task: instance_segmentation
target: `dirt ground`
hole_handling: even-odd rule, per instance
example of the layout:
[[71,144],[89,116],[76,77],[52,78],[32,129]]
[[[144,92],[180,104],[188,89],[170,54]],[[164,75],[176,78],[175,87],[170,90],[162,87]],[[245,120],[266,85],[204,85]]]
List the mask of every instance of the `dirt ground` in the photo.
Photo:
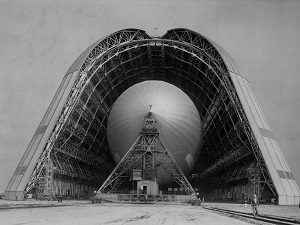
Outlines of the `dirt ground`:
[[[219,225],[232,225],[237,224],[242,225],[247,223],[231,218],[217,214],[198,206],[194,206],[178,204],[169,205],[157,204],[124,204],[112,203],[90,204],[86,202],[63,202],[64,206],[54,202],[39,202],[39,204],[33,202],[29,203],[20,202],[12,207],[8,207],[7,202],[0,201],[0,224],[11,225],[24,225],[28,224],[37,225],[48,225],[52,224],[57,225],[94,225],[107,224],[111,225],[128,224],[150,224],[154,224],[169,225],[173,224],[178,225],[192,224]],[[14,206],[18,204],[18,208]]]

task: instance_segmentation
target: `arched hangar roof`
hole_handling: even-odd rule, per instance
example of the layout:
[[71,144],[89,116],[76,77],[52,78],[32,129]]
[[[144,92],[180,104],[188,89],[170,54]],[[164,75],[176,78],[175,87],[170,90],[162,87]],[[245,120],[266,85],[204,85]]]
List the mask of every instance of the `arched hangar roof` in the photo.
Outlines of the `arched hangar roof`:
[[[62,176],[73,176],[71,172],[65,173],[66,169],[74,168],[75,174],[85,171],[89,176],[80,178],[93,182],[102,182],[112,169],[114,164],[109,152],[106,137],[107,120],[111,107],[118,97],[128,88],[133,85],[146,80],[161,80],[173,84],[182,90],[191,98],[199,112],[202,121],[203,145],[199,152],[201,154],[190,179],[195,186],[203,186],[209,189],[225,184],[231,184],[247,180],[249,176],[248,171],[254,167],[258,169],[265,186],[269,187],[271,191],[278,196],[280,204],[299,204],[299,189],[260,108],[247,80],[242,76],[236,63],[222,47],[198,33],[184,28],[171,29],[160,37],[152,37],[142,30],[130,28],[118,31],[99,40],[86,49],[75,61],[69,69],[62,82],[7,187],[6,191],[12,193],[30,189],[34,184],[34,177],[40,174],[41,158],[50,152],[56,167],[56,173]],[[61,166],[68,164],[68,168]]]
[[[75,71],[79,70],[84,63],[89,57],[90,54],[92,54],[93,49],[102,42],[119,33],[126,31],[140,32],[144,37],[146,39],[150,39],[154,38],[152,37],[146,33],[146,31],[140,29],[132,28],[126,28],[128,29],[123,29],[115,32],[100,39],[95,42],[89,46],[86,50],[82,52],[78,58],[76,59],[67,72],[67,74],[71,73]],[[184,28],[173,28],[175,29],[168,30],[165,34],[161,36],[162,38],[166,36],[170,32],[175,31],[181,31],[183,30],[187,32],[203,38],[207,40],[216,50],[220,55],[224,61],[228,70],[234,72],[240,75],[240,71],[237,64],[234,59],[230,56],[228,52],[218,44],[214,42],[208,38],[194,31]]]

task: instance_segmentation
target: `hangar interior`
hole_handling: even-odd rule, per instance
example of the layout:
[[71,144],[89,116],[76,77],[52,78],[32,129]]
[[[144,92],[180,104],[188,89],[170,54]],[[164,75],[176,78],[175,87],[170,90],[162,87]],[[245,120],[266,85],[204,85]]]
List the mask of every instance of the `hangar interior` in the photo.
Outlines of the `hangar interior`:
[[[125,29],[112,34],[91,45],[73,64],[65,76],[58,90],[6,189],[7,194],[22,191],[42,196],[52,193],[78,198],[86,196],[93,191],[98,189],[116,165],[110,153],[107,140],[107,120],[113,104],[124,91],[135,84],[149,80],[160,80],[174,85],[186,93],[197,107],[202,123],[203,144],[199,150],[200,157],[188,179],[194,188],[207,200],[240,202],[254,193],[259,194],[261,202],[270,202],[276,199],[283,202],[279,197],[286,199],[290,197],[299,202],[299,190],[282,156],[278,160],[283,169],[272,163],[274,156],[267,156],[270,149],[261,147],[266,138],[275,139],[254,97],[247,81],[241,74],[231,57],[219,46],[200,34],[187,29],[174,29],[167,31],[162,37],[151,37],[144,31],[136,29]],[[253,101],[255,117],[251,115],[252,106],[246,101]],[[249,92],[248,100],[239,94]],[[241,88],[236,85],[242,80],[244,86]],[[293,186],[288,190],[287,185]],[[260,120],[261,125],[256,121]]]

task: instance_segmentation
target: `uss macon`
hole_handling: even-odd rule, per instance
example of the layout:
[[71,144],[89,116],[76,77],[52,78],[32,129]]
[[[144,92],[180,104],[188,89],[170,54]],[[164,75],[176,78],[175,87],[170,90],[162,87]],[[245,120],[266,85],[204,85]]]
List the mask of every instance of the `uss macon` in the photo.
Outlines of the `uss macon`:
[[131,195],[136,194],[149,194],[156,196],[172,195],[187,200],[197,192],[207,200],[234,202],[242,202],[256,193],[261,203],[276,203],[280,205],[299,205],[300,191],[285,159],[247,80],[229,54],[220,46],[206,37],[194,31],[183,28],[170,29],[161,37],[152,37],[142,30],[130,28],[118,31],[99,40],[87,48],[75,61],[64,76],[56,93],[22,157],[5,190],[5,198],[9,200],[24,200],[30,194],[39,199],[52,199],[58,195],[76,199],[85,198],[95,191],[100,196],[119,193]]

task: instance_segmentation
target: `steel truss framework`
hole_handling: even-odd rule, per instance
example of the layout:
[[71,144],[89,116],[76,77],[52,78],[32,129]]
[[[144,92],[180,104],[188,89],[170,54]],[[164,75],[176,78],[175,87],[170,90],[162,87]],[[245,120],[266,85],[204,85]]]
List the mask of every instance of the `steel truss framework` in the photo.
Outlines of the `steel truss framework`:
[[[144,176],[151,179],[151,175],[156,166],[160,166],[168,173],[169,173],[176,183],[188,194],[194,194],[195,192],[193,188],[176,163],[175,159],[173,157],[165,147],[159,138],[159,132],[157,128],[151,129],[143,128],[139,136],[131,147],[103,184],[99,189],[98,192],[108,191],[111,193],[115,192],[116,190],[125,180],[129,180],[133,170],[143,168],[143,163],[154,164],[156,165],[149,165],[150,169],[148,172],[146,167],[143,172],[148,173],[148,177],[146,173]],[[146,116],[152,119],[151,112]],[[147,160],[146,157],[149,159],[151,160]]]
[[[137,83],[147,80],[161,80],[172,84],[183,90],[194,102],[199,112],[202,122],[204,144],[201,150],[201,156],[190,178],[193,185],[205,188],[217,187],[221,179],[223,183],[230,183],[233,178],[238,179],[248,178],[247,169],[254,166],[259,172],[259,177],[257,185],[261,188],[267,186],[276,195],[275,191],[255,138],[235,89],[224,61],[213,45],[202,35],[186,29],[179,29],[169,30],[164,36],[157,38],[151,37],[141,30],[135,29],[125,29],[117,32],[97,42],[90,50],[85,60],[81,65],[77,77],[45,147],[25,189],[26,193],[37,185],[38,181],[44,174],[46,163],[49,159],[54,163],[54,176],[64,175],[64,179],[74,180],[80,178],[80,182],[85,182],[89,185],[100,186],[108,175],[113,169],[115,165],[109,152],[106,137],[106,128],[108,115],[113,104],[120,95],[129,87]],[[201,185],[201,180],[208,181],[206,186]],[[70,69],[77,66],[80,57]]]

